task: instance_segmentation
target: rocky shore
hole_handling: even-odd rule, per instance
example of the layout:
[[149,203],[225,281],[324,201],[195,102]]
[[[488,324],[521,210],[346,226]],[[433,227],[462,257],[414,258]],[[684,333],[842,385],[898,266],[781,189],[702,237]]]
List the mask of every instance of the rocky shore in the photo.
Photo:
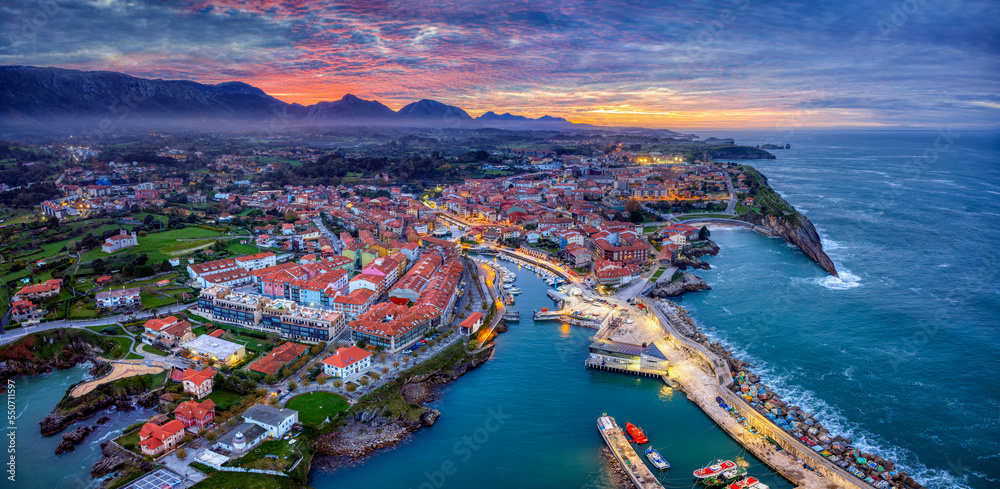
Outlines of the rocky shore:
[[436,398],[438,386],[451,382],[485,362],[489,358],[492,347],[467,361],[450,369],[440,369],[430,373],[412,376],[401,383],[400,392],[405,403],[412,405],[420,405],[422,410],[416,419],[410,419],[402,414],[393,413],[379,407],[372,407],[355,412],[345,425],[336,432],[318,438],[313,445],[316,451],[312,467],[338,467],[348,465],[373,453],[378,450],[391,447],[406,439],[409,434],[423,427],[433,426],[441,413],[435,409],[424,406]]
[[55,435],[74,422],[91,417],[95,414],[112,408],[123,411],[131,411],[137,407],[150,408],[158,405],[158,396],[154,393],[144,393],[131,396],[121,395],[104,397],[93,402],[83,404],[66,412],[62,412],[57,408],[39,422],[41,435],[46,436]]
[[703,290],[710,290],[711,288],[704,279],[688,272],[680,272],[678,278],[666,281],[658,282],[653,290],[649,292],[650,296],[659,298],[679,296],[687,292],[691,292]]
[[66,347],[50,358],[44,359],[35,354],[39,347],[41,339],[35,335],[30,335],[0,349],[0,394],[6,393],[6,380],[15,377],[37,375],[58,370],[68,369],[91,360],[97,355],[103,352],[81,338],[74,338],[68,341]]
[[133,472],[138,471],[147,472],[152,471],[156,464],[141,459],[136,455],[123,449],[113,442],[107,441],[101,444],[102,453],[103,457],[96,462],[93,467],[91,473],[91,478],[98,478],[117,471],[126,471]]
[[833,276],[839,276],[834,264],[822,248],[821,240],[814,226],[808,218],[801,214],[796,212],[793,221],[786,217],[778,217],[771,215],[755,215],[749,221],[755,225],[754,229],[772,236],[780,237],[787,242],[796,246]]

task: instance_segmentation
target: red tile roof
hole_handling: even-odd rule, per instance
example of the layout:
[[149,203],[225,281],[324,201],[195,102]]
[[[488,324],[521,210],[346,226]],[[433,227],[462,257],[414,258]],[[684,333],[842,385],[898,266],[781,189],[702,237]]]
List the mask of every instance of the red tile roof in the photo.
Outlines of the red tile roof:
[[322,361],[323,363],[340,368],[344,368],[359,361],[371,356],[371,352],[353,345],[349,347],[340,348],[331,356]]
[[292,362],[308,350],[308,346],[297,343],[289,342],[276,348],[270,353],[250,366],[249,369],[255,371],[260,372],[266,375],[270,374],[274,375],[285,365]]

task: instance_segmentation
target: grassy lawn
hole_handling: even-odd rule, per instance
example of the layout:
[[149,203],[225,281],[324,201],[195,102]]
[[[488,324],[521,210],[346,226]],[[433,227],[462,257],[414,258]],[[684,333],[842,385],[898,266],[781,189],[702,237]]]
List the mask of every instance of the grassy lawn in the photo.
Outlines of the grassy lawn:
[[155,293],[145,292],[140,292],[141,301],[144,308],[155,308],[176,303],[176,299],[173,297],[165,297]]
[[116,325],[98,325],[94,326],[87,326],[86,328],[97,333],[101,333],[102,330],[106,328],[113,328],[115,331],[114,335],[123,335],[128,334],[120,326]]
[[661,227],[657,226],[646,226],[644,227],[643,228],[643,234],[650,234],[656,232]]
[[[295,462],[300,456],[296,448],[299,442],[294,445],[290,445],[288,441],[279,439],[266,441],[262,443],[251,451],[235,462],[239,467],[254,468],[268,470],[283,470]],[[267,455],[274,455],[278,458],[268,457],[264,457]]]
[[119,445],[126,449],[137,453],[141,453],[138,446],[139,438],[139,430],[137,429],[131,433],[123,436],[115,440]]
[[651,280],[655,281],[664,273],[666,269],[662,268],[660,268],[652,275]]
[[142,360],[145,358],[144,357],[138,354],[130,352],[124,358],[124,360]]
[[227,244],[226,249],[232,253],[242,255],[249,255],[258,253],[258,247],[244,244],[234,243]]
[[194,489],[290,489],[298,486],[288,477],[278,477],[262,474],[231,472],[215,472],[206,479],[191,487]]
[[173,255],[178,255],[183,254],[189,250],[203,249],[203,248],[214,244],[215,239],[208,239],[202,240],[179,241],[173,244],[161,248],[162,252]]
[[166,356],[170,353],[151,346],[147,344],[141,346],[143,352],[153,354],[159,356]]
[[96,305],[83,300],[72,302],[68,314],[71,319],[81,319],[96,318],[98,314],[96,309]]
[[731,219],[733,216],[726,214],[708,213],[703,214],[687,215],[675,217],[676,219],[681,221],[688,220],[692,220],[706,218],[727,218]]
[[224,411],[241,400],[244,396],[238,393],[231,391],[219,389],[214,389],[207,397],[213,401],[216,405],[216,412],[218,413]]
[[339,412],[347,410],[349,406],[347,402],[342,396],[327,392],[311,392],[297,396],[289,401],[285,406],[299,412],[299,418],[301,422],[316,425],[321,424],[328,416],[332,418]]

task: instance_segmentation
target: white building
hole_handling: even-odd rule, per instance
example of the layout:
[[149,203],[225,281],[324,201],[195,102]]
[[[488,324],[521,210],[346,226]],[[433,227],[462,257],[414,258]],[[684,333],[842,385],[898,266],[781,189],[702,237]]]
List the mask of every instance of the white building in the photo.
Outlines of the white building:
[[346,379],[363,373],[371,367],[371,360],[372,354],[366,350],[353,345],[349,347],[340,348],[331,356],[322,361],[325,375]]
[[281,437],[291,429],[292,425],[298,422],[298,412],[290,409],[281,409],[266,405],[260,404],[252,405],[243,415],[244,422],[258,425],[267,431],[269,436],[276,439]]
[[276,254],[269,252],[264,252],[257,254],[239,257],[235,257],[236,266],[245,270],[250,271],[256,270],[269,267],[276,265]]
[[102,246],[102,251],[106,253],[112,253],[122,249],[134,246],[137,246],[137,236],[134,232],[129,235],[123,228],[118,235],[112,236],[106,239],[105,243]]
[[95,297],[98,307],[109,309],[136,305],[141,303],[140,288],[130,288],[128,289],[118,289],[98,292]]

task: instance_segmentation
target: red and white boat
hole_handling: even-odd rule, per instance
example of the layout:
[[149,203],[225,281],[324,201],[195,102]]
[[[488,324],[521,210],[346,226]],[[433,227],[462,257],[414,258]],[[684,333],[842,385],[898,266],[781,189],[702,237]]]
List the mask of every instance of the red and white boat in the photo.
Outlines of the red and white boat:
[[641,429],[629,422],[626,422],[626,430],[634,442],[639,444],[643,444],[649,442],[648,438]]
[[757,479],[753,477],[747,477],[728,486],[728,489],[769,489],[769,486],[761,482]]
[[710,465],[694,471],[694,476],[702,479],[712,477],[735,467],[737,465],[732,461],[726,460],[721,462]]

